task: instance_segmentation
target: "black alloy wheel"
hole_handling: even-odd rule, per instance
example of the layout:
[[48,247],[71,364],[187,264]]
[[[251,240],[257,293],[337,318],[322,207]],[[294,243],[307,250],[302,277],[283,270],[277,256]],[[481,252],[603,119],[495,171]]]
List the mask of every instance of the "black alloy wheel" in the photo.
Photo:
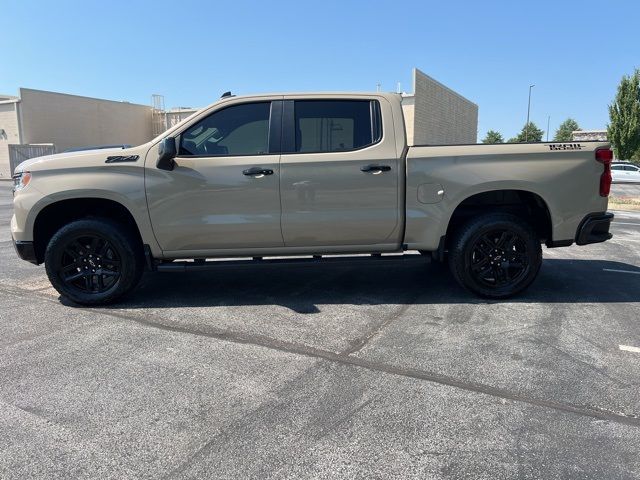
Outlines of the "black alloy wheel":
[[62,295],[79,304],[86,305],[99,305],[113,302],[132,290],[137,284],[144,269],[144,253],[139,235],[129,227],[106,218],[88,218],[74,221],[60,228],[49,241],[45,254],[45,265],[48,277],[55,289]]
[[507,213],[489,213],[475,218],[458,229],[453,235],[449,247],[449,265],[452,273],[460,285],[481,296],[488,298],[500,299],[512,296],[524,290],[535,280],[542,262],[542,253],[540,239],[531,226],[521,218]]

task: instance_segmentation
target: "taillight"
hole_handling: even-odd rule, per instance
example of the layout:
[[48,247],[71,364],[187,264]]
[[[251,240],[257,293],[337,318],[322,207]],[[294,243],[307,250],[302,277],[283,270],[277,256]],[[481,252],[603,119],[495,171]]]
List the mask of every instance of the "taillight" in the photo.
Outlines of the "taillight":
[[611,164],[613,157],[613,153],[611,149],[607,148],[603,148],[595,150],[595,156],[597,161],[603,164],[604,170],[600,178],[600,196],[605,197],[609,196],[612,181]]

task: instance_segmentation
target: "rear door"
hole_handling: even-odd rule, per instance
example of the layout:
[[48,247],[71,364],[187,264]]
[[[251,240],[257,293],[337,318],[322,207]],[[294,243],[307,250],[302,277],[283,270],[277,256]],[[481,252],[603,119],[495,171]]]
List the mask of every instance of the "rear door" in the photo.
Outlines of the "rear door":
[[397,241],[394,235],[399,229],[399,203],[398,192],[400,175],[392,123],[383,125],[380,100],[344,98],[303,99],[284,100],[283,119],[283,149],[281,160],[282,233],[286,246],[306,247],[311,246],[370,245]]

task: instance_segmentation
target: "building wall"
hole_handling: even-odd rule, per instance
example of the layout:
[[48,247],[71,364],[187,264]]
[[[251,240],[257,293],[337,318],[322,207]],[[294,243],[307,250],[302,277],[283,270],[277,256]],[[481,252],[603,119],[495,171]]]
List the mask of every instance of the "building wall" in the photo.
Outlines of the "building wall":
[[166,128],[169,129],[173,127],[198,111],[198,109],[185,108],[183,109],[177,109],[166,111],[165,116],[165,120]]
[[21,88],[20,93],[20,104],[22,119],[22,143],[54,143],[58,152],[77,147],[112,144],[127,144],[136,145],[144,143],[152,139],[152,127],[151,110],[149,106],[36,90]]
[[402,101],[402,108],[408,145],[414,145],[414,129],[415,107],[415,98],[412,94],[411,96],[403,96]]
[[572,131],[572,141],[590,141],[594,140],[599,141],[607,141],[607,130],[581,130],[577,131]]
[[9,162],[8,144],[20,144],[18,116],[16,110],[16,102],[8,102],[6,103],[0,103],[0,130],[4,130],[4,134],[0,133],[0,179],[10,178],[11,174]]
[[415,98],[413,134],[413,145],[454,144],[477,143],[478,106],[460,95],[417,69],[414,69],[414,94]]

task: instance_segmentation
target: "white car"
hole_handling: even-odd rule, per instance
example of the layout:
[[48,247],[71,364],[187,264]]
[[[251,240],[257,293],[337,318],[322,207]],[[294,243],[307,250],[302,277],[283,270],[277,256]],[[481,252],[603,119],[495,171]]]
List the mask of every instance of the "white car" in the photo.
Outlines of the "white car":
[[613,183],[640,183],[640,167],[630,163],[613,163],[611,167],[612,173],[612,179]]

